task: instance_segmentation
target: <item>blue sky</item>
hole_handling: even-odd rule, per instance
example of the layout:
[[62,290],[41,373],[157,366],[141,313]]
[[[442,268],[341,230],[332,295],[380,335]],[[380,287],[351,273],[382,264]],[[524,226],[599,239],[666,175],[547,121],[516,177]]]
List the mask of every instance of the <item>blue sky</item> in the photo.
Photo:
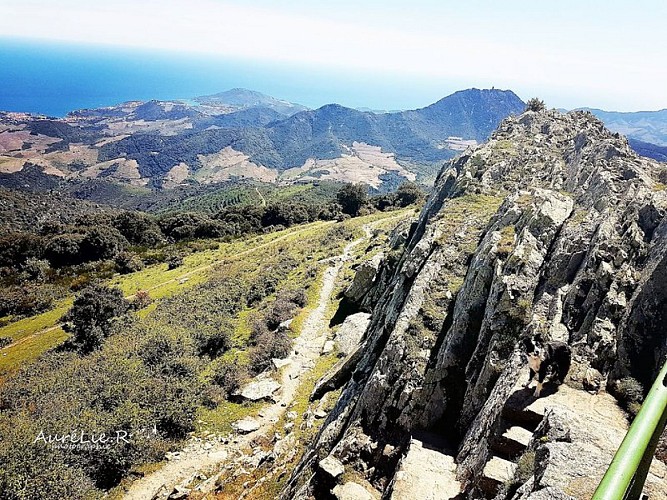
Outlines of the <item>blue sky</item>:
[[[103,2],[88,0],[3,0],[0,9],[0,38],[38,40],[55,47],[64,43],[130,52],[136,56],[159,53],[171,58],[176,72],[179,60],[217,68],[210,72],[216,85],[251,87],[314,106],[334,101],[349,105],[390,109],[423,106],[460,88],[475,87],[512,88],[522,97],[541,96],[551,106],[568,108],[586,106],[618,110],[658,109],[667,107],[665,94],[667,37],[663,24],[667,17],[667,1],[528,1],[524,0],[482,1],[309,1],[271,2],[267,0],[244,1],[202,0],[107,0]],[[243,68],[255,68],[253,79]],[[199,81],[191,95],[196,95],[203,82]],[[2,65],[0,75],[10,69]]]

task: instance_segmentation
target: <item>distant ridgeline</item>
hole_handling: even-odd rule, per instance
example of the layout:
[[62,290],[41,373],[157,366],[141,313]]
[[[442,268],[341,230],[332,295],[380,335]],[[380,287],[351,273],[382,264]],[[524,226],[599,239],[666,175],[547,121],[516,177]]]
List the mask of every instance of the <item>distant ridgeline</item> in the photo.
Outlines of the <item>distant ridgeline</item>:
[[101,179],[134,187],[165,190],[180,186],[214,184],[234,180],[251,179],[268,183],[290,184],[325,180],[339,182],[364,183],[379,192],[392,190],[404,180],[431,183],[443,162],[485,139],[506,116],[523,112],[524,104],[512,91],[471,89],[458,92],[422,109],[388,113],[365,112],[331,103],[315,110],[243,89],[233,90],[188,101],[127,102],[117,106],[76,111],[61,119],[40,117],[21,113],[0,113],[0,185],[21,189],[50,188],[64,180],[84,181]]
[[[63,119],[49,118],[22,113],[0,113],[0,185],[15,189],[50,190],[66,181],[76,180],[80,186],[94,179],[141,189],[165,191],[178,187],[207,186],[238,180],[252,180],[273,184],[291,184],[323,181],[363,183],[378,192],[389,192],[406,180],[430,185],[444,162],[485,140],[505,117],[522,112],[526,104],[510,90],[462,90],[422,109],[384,113],[376,113],[330,104],[314,110],[245,89],[232,90],[187,101],[133,101],[110,107],[73,111]],[[631,145],[639,154],[663,161],[667,160],[667,111],[624,113],[591,110],[614,131],[628,135]]]

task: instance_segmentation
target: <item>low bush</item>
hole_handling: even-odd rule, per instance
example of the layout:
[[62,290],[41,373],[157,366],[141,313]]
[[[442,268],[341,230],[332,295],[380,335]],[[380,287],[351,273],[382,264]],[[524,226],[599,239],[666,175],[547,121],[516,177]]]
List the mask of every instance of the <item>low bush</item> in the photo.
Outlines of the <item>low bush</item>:
[[197,345],[197,354],[200,356],[207,356],[212,359],[221,355],[231,348],[231,333],[233,329],[232,323],[228,323],[216,329],[210,328],[202,328],[197,330],[194,335],[195,341]]
[[48,261],[34,258],[28,258],[25,263],[22,267],[22,271],[27,275],[28,279],[33,281],[42,282],[46,280],[50,267]]
[[179,256],[172,256],[174,257],[170,257],[167,261],[168,266],[168,270],[172,270],[177,268],[183,265],[183,258]]
[[124,298],[122,290],[99,284],[94,284],[84,289],[75,299],[72,307],[65,316],[65,321],[71,324],[66,326],[74,335],[67,345],[84,353],[92,352],[100,347],[105,339],[111,334],[112,320],[128,311],[129,304]]
[[633,377],[626,377],[617,381],[612,387],[614,396],[616,397],[623,408],[625,408],[633,417],[637,414],[640,408],[644,398],[644,389],[641,383]]
[[269,330],[275,330],[283,322],[293,317],[296,311],[300,307],[294,302],[286,297],[280,296],[271,305],[264,318],[266,325]]
[[136,255],[125,251],[120,253],[115,257],[114,261],[117,272],[121,274],[127,274],[135,272],[140,270],[144,268],[144,264],[142,260]]
[[254,374],[258,374],[264,371],[272,365],[272,358],[281,359],[287,357],[291,350],[291,341],[288,337],[285,332],[267,332],[256,338],[256,346],[250,350],[250,356],[249,367]]
[[526,105],[526,109],[535,112],[537,112],[545,110],[546,108],[544,101],[539,99],[540,98],[532,98],[527,101]]
[[153,301],[148,291],[144,290],[139,290],[135,295],[131,303],[132,310],[138,310],[143,309],[149,306]]
[[29,316],[43,312],[51,308],[55,299],[59,298],[62,294],[58,288],[52,285],[23,284],[23,285],[5,287],[0,289],[0,317],[9,315],[20,316]]
[[223,389],[225,397],[229,398],[233,393],[239,389],[244,381],[249,375],[246,367],[242,365],[236,359],[232,362],[227,361],[216,364],[212,371],[211,381],[217,386]]

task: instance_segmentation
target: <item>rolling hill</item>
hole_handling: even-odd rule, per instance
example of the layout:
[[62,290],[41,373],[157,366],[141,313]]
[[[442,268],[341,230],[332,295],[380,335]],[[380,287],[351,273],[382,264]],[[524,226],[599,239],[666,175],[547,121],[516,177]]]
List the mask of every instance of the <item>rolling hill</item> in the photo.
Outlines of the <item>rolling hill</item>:
[[13,113],[0,114],[0,173],[12,176],[28,165],[35,165],[47,175],[62,179],[104,179],[125,184],[161,189],[190,184],[210,184],[239,179],[254,179],[266,182],[291,183],[324,179],[339,182],[363,182],[377,190],[386,190],[404,179],[430,182],[443,162],[486,138],[503,119],[524,109],[524,103],[512,91],[471,89],[458,92],[422,109],[380,114],[360,111],[335,104],[326,105],[314,110],[242,89],[235,90],[196,99],[197,105],[167,101],[131,102],[114,107],[72,112],[63,121]]

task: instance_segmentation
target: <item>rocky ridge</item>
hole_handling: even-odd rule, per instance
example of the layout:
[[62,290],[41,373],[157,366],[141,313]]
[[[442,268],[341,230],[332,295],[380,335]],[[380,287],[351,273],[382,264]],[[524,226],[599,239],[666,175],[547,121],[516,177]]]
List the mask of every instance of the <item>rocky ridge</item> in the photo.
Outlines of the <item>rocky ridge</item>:
[[[365,293],[355,290],[361,310],[373,310],[360,348],[329,379],[324,390],[343,387],[340,399],[284,489],[283,498],[328,497],[335,489],[316,464],[328,456],[344,465],[347,484],[354,478],[373,495],[391,498],[400,466],[417,435],[426,432],[418,447],[447,450],[455,457],[456,473],[465,497],[578,498],[567,482],[540,483],[539,471],[549,470],[548,452],[525,478],[512,466],[507,471],[504,490],[482,488],[491,445],[504,430],[504,409],[516,393],[524,362],[516,346],[521,336],[539,332],[548,339],[567,341],[573,348],[573,365],[566,383],[578,394],[584,389],[611,390],[620,378],[631,376],[648,388],[667,351],[667,339],[662,328],[667,318],[667,292],[663,286],[667,273],[666,168],[633,153],[624,137],[606,130],[601,122],[588,112],[528,111],[518,117],[507,118],[485,144],[467,151],[441,171],[431,196],[404,243],[389,250],[369,283]],[[578,414],[576,435],[585,434],[586,414]],[[600,463],[612,457],[604,450]]]

